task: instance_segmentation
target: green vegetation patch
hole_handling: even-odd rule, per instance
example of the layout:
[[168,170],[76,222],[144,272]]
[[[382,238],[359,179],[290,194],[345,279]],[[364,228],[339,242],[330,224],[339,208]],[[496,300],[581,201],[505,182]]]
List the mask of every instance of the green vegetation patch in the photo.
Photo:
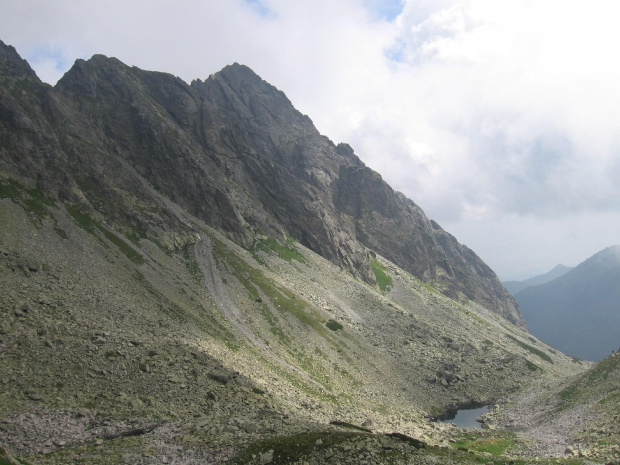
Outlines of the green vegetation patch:
[[[126,234],[126,237],[135,245],[139,247],[140,245],[140,241],[141,239],[145,239],[148,237],[140,231],[134,230]],[[161,248],[161,244],[157,244],[160,248]]]
[[[0,456],[0,465],[12,465],[16,462],[10,462]],[[25,460],[18,459],[14,457],[13,459],[18,463],[22,465],[30,465],[29,462],[23,461]]]
[[480,453],[488,453],[494,456],[499,456],[504,454],[509,450],[515,447],[516,444],[513,438],[509,437],[480,437],[474,434],[467,435],[453,443],[452,447],[459,450],[479,452]]
[[120,251],[130,259],[130,260],[139,265],[143,264],[144,260],[141,254],[136,251],[116,234],[99,224],[97,226],[108,240],[118,247]]
[[195,278],[202,281],[203,277],[203,274],[198,264],[195,259],[194,252],[194,246],[189,244],[182,249],[182,255],[185,260],[185,264],[190,274]]
[[[262,263],[257,254],[259,250],[269,254],[273,253],[289,263],[295,260],[306,265],[306,260],[297,250],[294,245],[294,241],[289,238],[286,245],[282,245],[272,238],[268,237],[269,238],[255,240],[255,241],[249,250],[253,255],[256,260],[260,263]],[[254,232],[260,237],[265,237],[260,230],[256,229]]]
[[235,276],[246,289],[251,300],[257,303],[257,309],[270,325],[270,330],[283,345],[295,349],[290,352],[301,363],[305,363],[305,357],[301,357],[301,352],[296,348],[284,329],[281,322],[272,312],[266,300],[270,302],[277,311],[284,315],[292,315],[304,324],[312,328],[322,337],[327,338],[328,332],[318,315],[308,307],[307,303],[286,289],[279,287],[260,270],[251,266],[244,260],[237,256],[234,252],[227,248],[223,242],[211,236],[214,246],[214,250],[218,256],[225,260]]
[[609,356],[594,365],[587,373],[587,377],[589,381],[593,382],[607,379],[611,373],[616,372],[620,373],[620,358],[612,356]]
[[611,394],[599,401],[599,405],[604,405],[612,411],[616,412],[620,412],[620,391]]
[[553,361],[549,355],[542,351],[521,341],[515,337],[507,334],[506,336],[515,342],[524,349],[536,355],[542,359],[548,362],[553,363]]
[[443,295],[438,289],[431,285],[414,277],[415,281],[418,283],[428,291],[434,293],[438,295]]
[[35,463],[76,464],[102,465],[126,463],[123,456],[128,453],[142,453],[151,452],[146,445],[144,436],[130,436],[128,437],[120,437],[111,441],[105,441],[104,445],[98,447],[94,444],[60,448],[54,451],[39,455],[33,455],[27,457]]
[[252,457],[258,457],[273,450],[273,457],[270,463],[277,464],[292,463],[300,460],[314,452],[331,448],[359,436],[361,433],[345,432],[319,432],[317,433],[304,433],[291,436],[274,437],[262,440],[251,445],[231,461],[229,463],[240,465],[255,462]]
[[80,211],[76,208],[69,205],[67,208],[68,213],[72,216],[77,225],[86,231],[96,236],[96,222],[88,215]]
[[382,293],[386,293],[392,288],[393,284],[392,278],[388,275],[385,267],[374,258],[370,263],[378,285]]
[[[8,455],[5,450],[1,447],[0,448],[0,465],[13,465],[14,462],[10,462],[8,459]],[[13,457],[14,460],[23,465],[29,465],[29,463],[23,460]]]
[[330,330],[335,331],[341,330],[343,329],[343,325],[334,320],[331,319],[326,322],[326,325]]
[[215,251],[220,257],[225,258],[226,262],[233,268],[234,274],[246,289],[250,295],[251,299],[255,301],[262,308],[266,311],[267,307],[259,291],[270,300],[276,309],[283,313],[288,313],[294,316],[302,322],[310,326],[322,335],[326,334],[325,329],[320,322],[319,318],[311,312],[307,311],[307,303],[302,299],[297,298],[294,294],[287,290],[278,286],[270,279],[265,276],[262,271],[250,266],[226,247],[223,242],[212,237]]
[[[317,355],[309,352],[308,347],[299,344],[292,340],[290,328],[299,325],[292,318],[303,324],[307,330],[313,329],[320,336],[335,347],[339,347],[325,324],[323,317],[304,300],[287,289],[282,287],[266,276],[261,269],[252,266],[232,250],[226,246],[224,242],[214,236],[210,236],[212,241],[216,258],[223,261],[227,270],[244,286],[256,310],[269,326],[269,331],[275,336],[274,340],[284,348],[286,352],[303,371],[309,374],[312,379],[327,389],[331,389],[332,378],[328,372],[320,368],[322,362],[318,361]],[[318,391],[312,395],[322,397],[326,395]],[[320,358],[326,362],[330,359],[323,354]],[[306,391],[310,386],[302,386]],[[329,400],[337,399],[334,395]]]
[[390,437],[392,437],[400,440],[409,444],[417,449],[422,449],[426,448],[426,444],[424,442],[401,433],[394,432],[387,435]]
[[540,370],[540,367],[533,363],[528,360],[526,360],[526,364],[527,368],[531,371],[535,371]]
[[[607,357],[596,364],[589,370],[559,393],[560,399],[564,402],[564,408],[582,397],[587,396],[592,386],[596,386],[597,384],[606,382],[610,376],[620,376],[620,359],[617,357]],[[620,393],[615,389],[606,399],[620,399]]]
[[372,433],[372,430],[359,426],[346,422],[334,420],[335,421],[330,421],[330,424],[333,425],[345,428],[352,429],[369,433]]
[[143,264],[144,260],[141,254],[136,251],[126,242],[114,233],[88,215],[71,206],[67,206],[67,210],[78,226],[97,237],[96,232],[98,229],[105,236],[107,240],[117,246],[119,250],[133,262],[139,265]]
[[67,233],[63,229],[58,227],[54,227],[54,231],[55,231],[57,235],[63,239],[67,239],[68,237]]
[[577,395],[579,392],[578,386],[574,384],[566,388],[559,393],[560,397],[563,401],[570,401],[577,397]]
[[35,215],[39,221],[50,216],[47,207],[55,207],[56,205],[54,200],[45,196],[39,189],[33,188],[29,188],[10,178],[0,179],[0,198],[8,198],[19,204],[27,211]]

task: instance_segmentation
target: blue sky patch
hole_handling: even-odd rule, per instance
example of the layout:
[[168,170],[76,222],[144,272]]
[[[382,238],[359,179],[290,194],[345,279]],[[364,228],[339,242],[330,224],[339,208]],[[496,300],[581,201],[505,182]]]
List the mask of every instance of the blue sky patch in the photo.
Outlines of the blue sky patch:
[[27,51],[24,55],[24,57],[28,63],[51,60],[55,62],[58,69],[66,68],[71,63],[68,63],[61,49],[57,47],[53,47],[46,45],[41,47],[37,47]]
[[46,44],[38,47],[33,47],[26,50],[22,55],[30,65],[40,79],[49,84],[54,85],[63,76],[65,72],[69,70],[77,57],[60,47]]
[[391,22],[398,17],[404,8],[404,4],[403,0],[363,0],[365,5],[377,19],[384,19]]
[[271,17],[275,16],[274,12],[267,6],[265,4],[263,0],[244,0],[244,2],[248,4],[252,9],[256,13],[261,16],[266,17]]
[[67,59],[61,49],[57,47],[46,46],[37,47],[29,50],[24,54],[24,58],[31,64],[38,63],[45,61],[51,61],[55,63],[55,68],[59,71],[67,70],[72,65],[72,61]]
[[402,40],[398,39],[392,46],[384,51],[384,55],[391,61],[401,63],[405,61],[406,43]]

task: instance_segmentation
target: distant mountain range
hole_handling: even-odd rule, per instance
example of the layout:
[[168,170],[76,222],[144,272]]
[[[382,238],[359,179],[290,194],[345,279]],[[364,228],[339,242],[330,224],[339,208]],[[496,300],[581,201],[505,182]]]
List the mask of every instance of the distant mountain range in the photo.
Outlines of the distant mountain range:
[[534,286],[545,284],[556,279],[570,271],[573,268],[561,264],[555,267],[549,272],[521,281],[509,281],[503,282],[504,286],[513,296],[524,289]]
[[[616,245],[603,250],[558,277],[543,284],[527,287],[513,294],[532,334],[569,355],[588,360],[601,360],[620,347],[620,246]],[[563,271],[557,267],[549,273],[520,283],[541,281],[555,273]],[[515,286],[505,282],[507,288],[514,292]]]

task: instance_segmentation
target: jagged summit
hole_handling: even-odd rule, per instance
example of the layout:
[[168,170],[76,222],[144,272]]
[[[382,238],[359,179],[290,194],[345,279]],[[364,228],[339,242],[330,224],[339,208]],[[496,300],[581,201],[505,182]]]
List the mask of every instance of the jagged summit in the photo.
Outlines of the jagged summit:
[[259,82],[267,85],[273,87],[265,81],[259,76],[249,67],[243,64],[234,61],[234,63],[227,65],[218,72],[210,76],[213,77],[225,77],[229,79],[234,79],[238,82],[245,79],[258,83]]
[[34,71],[30,66],[27,61],[21,58],[14,47],[6,44],[0,40],[0,69],[2,81],[9,80],[13,80],[19,78],[29,78],[34,79],[39,82],[41,82]]

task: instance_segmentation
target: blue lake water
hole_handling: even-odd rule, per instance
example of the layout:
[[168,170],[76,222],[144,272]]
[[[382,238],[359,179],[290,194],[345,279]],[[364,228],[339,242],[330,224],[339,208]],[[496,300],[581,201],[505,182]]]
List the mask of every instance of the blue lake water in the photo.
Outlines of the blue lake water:
[[484,407],[468,409],[459,409],[453,417],[454,418],[448,418],[438,421],[445,423],[451,423],[462,428],[479,428],[483,425],[475,420],[484,413],[489,413],[489,406],[484,406]]

